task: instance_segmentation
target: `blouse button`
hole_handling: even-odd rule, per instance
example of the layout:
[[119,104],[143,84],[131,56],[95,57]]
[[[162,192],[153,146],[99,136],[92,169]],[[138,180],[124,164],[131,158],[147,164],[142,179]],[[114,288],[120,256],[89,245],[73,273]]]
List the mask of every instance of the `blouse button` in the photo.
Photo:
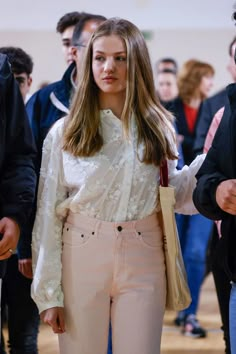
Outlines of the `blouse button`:
[[120,233],[122,230],[122,226],[118,226],[117,229]]

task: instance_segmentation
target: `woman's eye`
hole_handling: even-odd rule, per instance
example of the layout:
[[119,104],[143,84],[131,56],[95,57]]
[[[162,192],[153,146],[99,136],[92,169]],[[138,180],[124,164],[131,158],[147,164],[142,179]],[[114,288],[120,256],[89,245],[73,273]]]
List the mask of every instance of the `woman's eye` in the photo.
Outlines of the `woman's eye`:
[[115,58],[117,59],[115,60],[120,61],[126,61],[126,57],[120,56],[119,56]]
[[94,58],[96,59],[94,60],[100,61],[104,61],[104,57],[100,56],[98,56]]

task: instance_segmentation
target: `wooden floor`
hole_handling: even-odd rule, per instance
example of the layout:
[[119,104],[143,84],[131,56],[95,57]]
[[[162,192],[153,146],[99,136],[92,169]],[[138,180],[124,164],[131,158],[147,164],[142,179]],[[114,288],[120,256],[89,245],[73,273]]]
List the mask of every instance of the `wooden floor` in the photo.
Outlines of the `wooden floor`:
[[[198,318],[203,326],[208,330],[208,334],[207,338],[201,339],[195,339],[184,337],[180,332],[173,324],[173,320],[175,316],[175,313],[167,312],[165,316],[162,341],[162,347],[161,354],[224,354],[224,345],[220,328],[221,324],[216,296],[212,277],[210,274],[205,281],[202,289],[201,296],[200,305],[198,313]],[[39,337],[39,354],[57,354],[59,353],[58,349],[57,336],[53,334],[48,326],[41,325]]]

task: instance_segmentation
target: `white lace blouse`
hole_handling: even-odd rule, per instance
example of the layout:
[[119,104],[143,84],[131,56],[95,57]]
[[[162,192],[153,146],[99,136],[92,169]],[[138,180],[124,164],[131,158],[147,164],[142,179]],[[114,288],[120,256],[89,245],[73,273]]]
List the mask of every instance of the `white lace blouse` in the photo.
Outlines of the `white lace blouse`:
[[[64,120],[59,120],[51,129],[44,142],[38,194],[38,207],[33,231],[32,250],[34,279],[32,286],[32,296],[38,307],[40,312],[48,308],[59,306],[63,307],[63,295],[61,287],[61,241],[63,222],[69,210],[73,212],[106,221],[124,221],[141,219],[153,213],[156,209],[159,180],[159,167],[142,163],[138,157],[142,157],[143,146],[137,147],[137,132],[134,119],[132,119],[129,139],[124,139],[122,131],[122,122],[109,110],[103,110],[101,114],[101,122],[100,127],[104,142],[102,149],[95,156],[83,158],[75,157],[62,150],[61,145]],[[195,175],[203,160],[203,155],[194,161],[189,167],[185,166],[181,171],[176,170],[177,161],[168,161],[170,184],[176,187],[176,211],[181,213],[192,214],[197,212],[192,203],[192,192],[195,186]]]

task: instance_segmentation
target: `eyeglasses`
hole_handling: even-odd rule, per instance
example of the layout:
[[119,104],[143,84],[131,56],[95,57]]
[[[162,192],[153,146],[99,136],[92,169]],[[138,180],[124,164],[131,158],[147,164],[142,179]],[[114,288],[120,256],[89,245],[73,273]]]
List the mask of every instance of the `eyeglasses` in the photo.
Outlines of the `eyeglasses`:
[[86,48],[87,46],[83,44],[75,44],[71,46],[77,47],[81,47]]

